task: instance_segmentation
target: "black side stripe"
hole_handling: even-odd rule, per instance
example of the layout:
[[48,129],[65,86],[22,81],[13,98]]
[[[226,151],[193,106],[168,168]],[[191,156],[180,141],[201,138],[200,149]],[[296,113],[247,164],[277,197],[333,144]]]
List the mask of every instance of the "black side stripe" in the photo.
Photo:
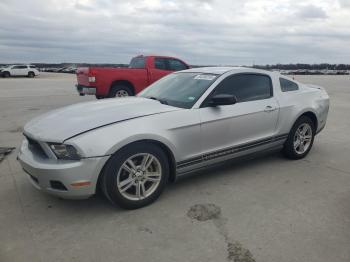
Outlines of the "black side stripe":
[[263,139],[248,143],[232,147],[219,150],[204,154],[200,156],[177,162],[177,168],[181,168],[192,165],[200,163],[206,161],[214,159],[233,154],[260,146],[286,139],[288,136],[288,134],[284,134],[264,139]]

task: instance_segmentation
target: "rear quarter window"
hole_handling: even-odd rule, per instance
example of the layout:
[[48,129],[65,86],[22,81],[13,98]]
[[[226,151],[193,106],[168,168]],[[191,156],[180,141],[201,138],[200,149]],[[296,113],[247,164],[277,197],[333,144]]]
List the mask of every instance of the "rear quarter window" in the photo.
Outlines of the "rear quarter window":
[[295,91],[299,89],[298,83],[297,85],[295,82],[282,78],[281,78],[279,79],[282,92],[284,92]]

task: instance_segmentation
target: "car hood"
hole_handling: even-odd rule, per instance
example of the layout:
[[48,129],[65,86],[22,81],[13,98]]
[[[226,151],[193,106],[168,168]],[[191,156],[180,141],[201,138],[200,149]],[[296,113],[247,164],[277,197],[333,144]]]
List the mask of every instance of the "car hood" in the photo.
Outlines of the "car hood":
[[115,98],[89,102],[80,103],[55,110],[35,118],[25,125],[24,130],[25,135],[37,140],[47,142],[57,142],[61,143],[69,138],[90,130],[107,125],[136,118],[173,111],[182,109],[162,104],[155,100],[138,97],[132,97],[128,98]]

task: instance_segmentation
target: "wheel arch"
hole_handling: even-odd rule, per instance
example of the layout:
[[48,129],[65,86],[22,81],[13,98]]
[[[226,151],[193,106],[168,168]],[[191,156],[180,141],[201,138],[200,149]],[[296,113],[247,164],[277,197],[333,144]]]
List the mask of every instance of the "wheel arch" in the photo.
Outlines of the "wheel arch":
[[126,86],[130,88],[134,96],[135,94],[135,88],[134,86],[130,81],[126,80],[114,80],[111,85],[110,87],[110,91],[108,92],[111,92],[112,88],[117,85],[122,85]]
[[96,192],[100,186],[101,180],[102,179],[105,168],[111,156],[117,153],[121,150],[134,144],[139,143],[145,143],[152,144],[162,149],[164,153],[165,153],[168,160],[169,166],[169,182],[174,182],[176,179],[176,162],[174,154],[170,148],[164,143],[158,140],[152,139],[141,139],[129,143],[121,147],[120,147],[111,154],[109,158],[104,164],[98,176],[96,187]]
[[315,132],[317,132],[318,126],[318,120],[317,116],[313,111],[309,110],[306,111],[299,115],[297,119],[296,118],[296,122],[300,117],[305,116],[309,117],[312,121],[314,125],[315,129]]

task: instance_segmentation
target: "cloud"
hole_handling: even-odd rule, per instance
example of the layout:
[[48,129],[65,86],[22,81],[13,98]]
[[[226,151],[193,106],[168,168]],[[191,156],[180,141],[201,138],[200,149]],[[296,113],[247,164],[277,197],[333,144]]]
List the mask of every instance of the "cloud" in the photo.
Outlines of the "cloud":
[[301,18],[312,19],[323,19],[328,17],[325,11],[320,7],[319,7],[312,5],[306,5],[308,6],[304,6],[298,10],[297,15],[297,16]]
[[341,7],[346,8],[350,8],[350,1],[348,0],[338,0],[339,3]]
[[177,56],[192,64],[223,64],[250,65],[255,62],[256,64],[300,62],[311,63],[323,62],[346,63],[350,62],[350,51],[345,47],[350,45],[350,20],[349,22],[350,10],[334,4],[334,0],[282,0],[278,1],[266,0],[242,0],[238,1],[222,0],[136,0],[132,1],[110,0],[1,0],[0,5],[0,63],[9,62],[60,62],[69,61],[76,62],[127,63],[132,56],[139,54],[156,54]]

